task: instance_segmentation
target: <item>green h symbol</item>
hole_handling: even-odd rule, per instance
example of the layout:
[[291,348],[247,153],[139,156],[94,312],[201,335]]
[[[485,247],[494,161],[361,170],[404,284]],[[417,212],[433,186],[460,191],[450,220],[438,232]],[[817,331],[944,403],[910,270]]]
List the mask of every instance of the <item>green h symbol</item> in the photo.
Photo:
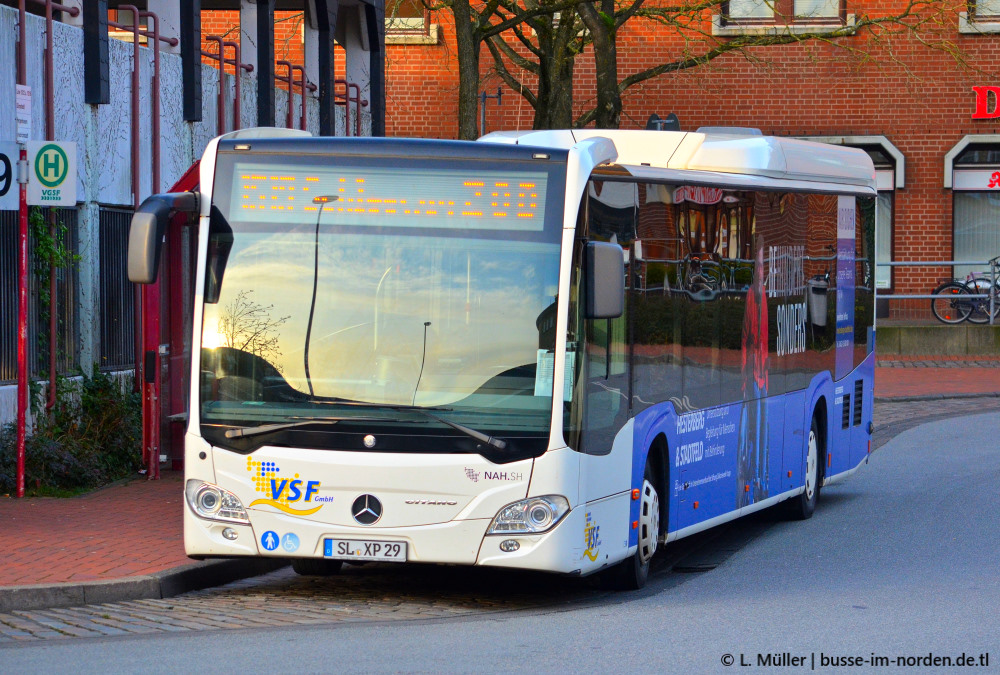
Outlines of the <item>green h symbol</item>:
[[36,156],[34,164],[34,171],[39,182],[47,188],[55,188],[61,185],[67,177],[69,167],[66,153],[59,145],[51,143],[41,147]]
[[42,171],[47,178],[54,178],[59,176],[60,172],[60,157],[57,152],[50,150],[43,154],[42,161]]

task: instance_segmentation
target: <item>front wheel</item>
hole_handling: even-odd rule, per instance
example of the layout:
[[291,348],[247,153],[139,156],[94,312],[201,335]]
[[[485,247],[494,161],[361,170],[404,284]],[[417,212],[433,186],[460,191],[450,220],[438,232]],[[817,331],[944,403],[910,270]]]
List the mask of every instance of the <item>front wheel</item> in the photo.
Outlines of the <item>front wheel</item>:
[[974,299],[962,296],[968,296],[969,292],[964,284],[955,281],[942,284],[934,290],[933,295],[938,296],[931,299],[931,309],[934,316],[940,321],[947,324],[957,324],[967,319],[972,312]]
[[789,501],[789,510],[792,518],[802,520],[810,518],[813,514],[818,500],[820,489],[820,448],[821,438],[817,418],[813,417],[806,444],[806,463],[805,484],[803,492]]
[[650,562],[657,549],[660,530],[660,509],[658,495],[654,482],[655,478],[647,460],[640,500],[640,509],[638,525],[638,547],[634,554],[602,573],[602,582],[605,587],[617,590],[637,590],[644,586],[648,578]]

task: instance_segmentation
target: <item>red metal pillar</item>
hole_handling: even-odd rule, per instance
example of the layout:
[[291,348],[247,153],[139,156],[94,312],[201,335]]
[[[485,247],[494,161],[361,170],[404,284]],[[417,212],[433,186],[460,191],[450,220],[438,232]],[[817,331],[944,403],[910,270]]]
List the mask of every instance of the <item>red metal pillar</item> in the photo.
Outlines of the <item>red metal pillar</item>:
[[[46,31],[46,44],[44,61],[45,139],[51,141],[55,140],[54,127],[54,67],[53,44],[53,8],[51,0],[47,0],[45,9]],[[57,290],[55,261],[51,259],[49,269],[49,378],[48,399],[46,405],[47,410],[53,409],[56,403],[57,345]],[[56,218],[55,212],[50,209],[49,216],[49,237],[54,243],[57,238]]]
[[[144,420],[143,444],[147,451],[147,480],[159,479],[160,439],[160,362],[159,357],[160,331],[160,285],[159,274],[157,283],[142,286],[142,298],[144,367],[143,396]],[[157,14],[146,11],[140,15],[153,20],[154,73],[151,85],[152,141],[152,193],[157,194],[160,190],[160,109],[159,93],[160,40]]]
[[242,67],[240,45],[236,42],[226,41],[220,44],[220,60],[224,60],[224,55],[222,51],[222,46],[228,46],[233,48],[234,52],[234,90],[233,123],[233,130],[241,129],[241,65]]
[[[187,214],[176,214],[168,227],[164,282],[169,291],[163,296],[164,309],[163,318],[168,324],[167,338],[168,348],[166,376],[161,393],[161,409],[169,425],[170,435],[169,447],[165,439],[162,452],[168,453],[173,470],[183,469],[183,438],[186,427],[187,397],[189,390],[190,360],[191,356],[189,347],[185,349],[191,329],[193,278],[197,249],[196,243],[197,219],[189,220]],[[197,190],[199,181],[199,160],[192,165],[169,191],[174,192]],[[185,254],[184,239],[190,242]]]
[[160,440],[160,408],[159,404],[160,382],[159,352],[160,336],[160,274],[156,283],[142,286],[143,317],[142,331],[144,371],[142,384],[143,428],[143,441],[144,455],[147,461],[147,480],[159,479]]
[[151,151],[153,160],[151,194],[158,194],[160,190],[160,91],[159,87],[160,79],[160,47],[159,20],[155,12],[143,11],[139,15],[153,20],[153,28],[152,32],[154,55],[154,70],[151,85],[151,104],[152,124]]
[[[28,392],[27,369],[27,321],[28,309],[27,305],[28,237],[28,226],[26,196],[26,183],[21,182],[19,188],[19,234],[18,267],[19,286],[18,307],[17,366],[18,372],[17,395],[17,445],[16,498],[24,497],[27,396]],[[26,34],[25,27],[26,13],[25,0],[19,0],[19,23],[17,58],[17,84],[26,85],[26,56],[25,48]],[[23,164],[27,161],[26,149],[22,144],[18,158]]]
[[290,129],[293,128],[293,93],[294,89],[293,82],[293,64],[286,60],[277,60],[276,65],[284,66],[287,71],[286,78],[282,79],[276,75],[275,78],[288,84],[288,105],[286,119],[286,127]]
[[[18,253],[19,271],[18,320],[17,356],[18,385],[17,392],[17,458],[16,497],[23,497],[25,492],[26,430],[28,399],[27,337],[28,303],[28,234],[27,183],[21,183],[19,187],[19,248]],[[23,144],[19,152],[22,166],[27,164],[27,151]],[[23,46],[24,35],[22,31],[21,38]],[[21,0],[22,13],[24,0]],[[23,30],[23,12],[21,24]]]
[[219,50],[218,57],[219,91],[217,107],[217,135],[221,135],[225,133],[225,120],[224,69],[224,41],[222,37],[213,35],[204,37],[206,41],[212,41],[217,43]]
[[307,110],[306,105],[306,100],[307,84],[305,71],[303,66],[297,65],[293,65],[293,70],[298,70],[301,76],[300,85],[301,85],[300,96],[301,107],[300,128],[303,130],[307,130],[307,121],[306,114]]
[[[139,135],[139,88],[140,84],[139,73],[140,56],[139,47],[139,9],[132,5],[119,5],[118,12],[129,11],[133,13],[133,61],[131,79],[131,128],[130,133],[131,167],[131,177],[133,201],[133,208],[137,210],[140,203],[139,162],[140,158]],[[142,373],[142,319],[141,315],[142,301],[142,295],[138,285],[135,289],[135,351],[136,355],[135,368],[135,391],[141,391]],[[145,445],[143,451],[143,459],[146,460]]]

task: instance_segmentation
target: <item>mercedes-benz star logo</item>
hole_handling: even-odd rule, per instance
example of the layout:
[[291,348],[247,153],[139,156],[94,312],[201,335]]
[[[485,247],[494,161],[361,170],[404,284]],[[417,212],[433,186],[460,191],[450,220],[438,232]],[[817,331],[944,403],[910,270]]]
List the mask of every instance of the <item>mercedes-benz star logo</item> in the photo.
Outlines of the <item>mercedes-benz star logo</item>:
[[354,518],[359,524],[368,526],[375,523],[381,518],[383,508],[379,499],[373,495],[367,494],[363,494],[353,502],[351,512]]

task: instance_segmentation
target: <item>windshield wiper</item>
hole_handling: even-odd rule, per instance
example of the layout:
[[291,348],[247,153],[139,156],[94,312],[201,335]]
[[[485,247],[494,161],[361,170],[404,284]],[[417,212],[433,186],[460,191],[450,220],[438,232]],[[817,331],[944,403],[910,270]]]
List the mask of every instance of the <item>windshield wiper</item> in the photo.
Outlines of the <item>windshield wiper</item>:
[[238,438],[274,432],[295,427],[319,424],[335,424],[341,421],[378,421],[380,418],[364,417],[341,417],[337,418],[325,417],[316,417],[314,418],[292,418],[300,420],[295,422],[280,423],[249,426],[227,429],[223,435],[227,438]]
[[[403,411],[410,411],[419,413],[433,420],[451,427],[475,439],[501,450],[507,449],[507,442],[503,440],[489,435],[466,426],[440,417],[431,413],[425,408],[411,405],[341,400],[328,402],[332,404],[367,407]],[[451,408],[434,408],[435,411],[451,411]]]

